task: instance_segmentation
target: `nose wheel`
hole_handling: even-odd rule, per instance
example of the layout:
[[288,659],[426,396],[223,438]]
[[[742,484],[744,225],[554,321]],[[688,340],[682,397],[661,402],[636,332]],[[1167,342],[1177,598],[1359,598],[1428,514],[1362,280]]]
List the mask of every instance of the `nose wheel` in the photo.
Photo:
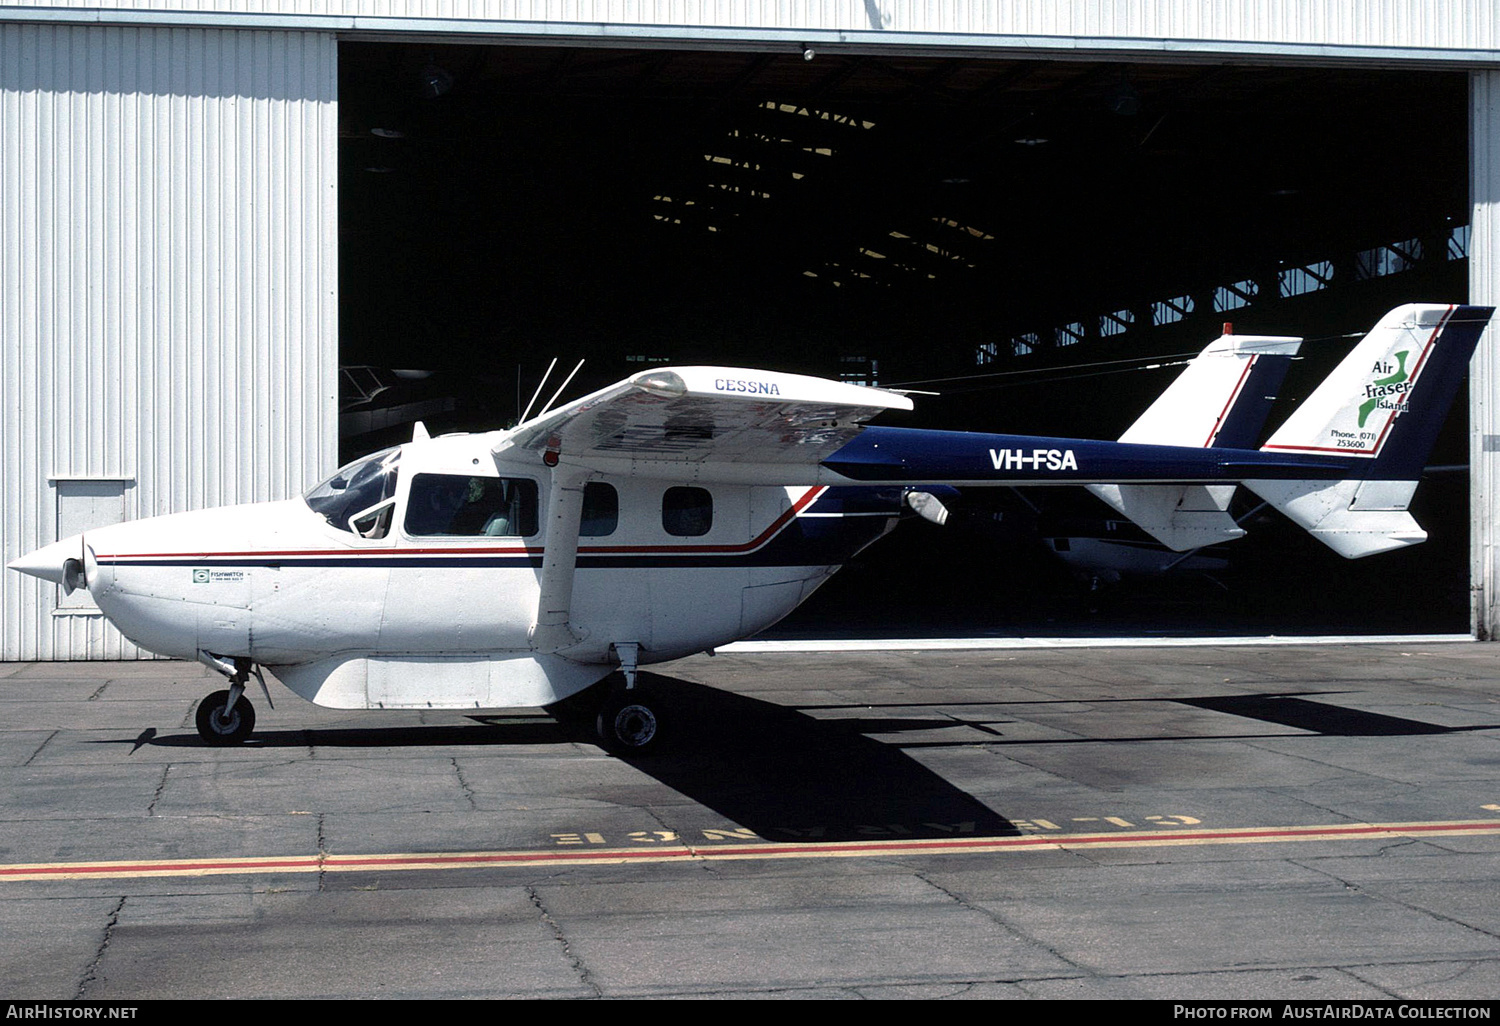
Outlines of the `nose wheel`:
[[[201,738],[208,744],[214,746],[228,746],[240,744],[247,739],[254,729],[255,713],[252,704],[240,694],[232,701],[230,690],[221,690],[206,697],[199,705],[196,712],[196,726]],[[235,690],[243,691],[242,685]]]

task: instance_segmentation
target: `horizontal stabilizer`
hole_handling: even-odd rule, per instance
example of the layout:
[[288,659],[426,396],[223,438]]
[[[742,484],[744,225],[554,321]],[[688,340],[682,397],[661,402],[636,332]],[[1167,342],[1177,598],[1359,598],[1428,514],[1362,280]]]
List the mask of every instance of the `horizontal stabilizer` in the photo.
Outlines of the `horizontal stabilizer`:
[[1235,485],[1171,485],[1093,484],[1087,486],[1088,490],[1107,503],[1171,550],[1184,551],[1237,539],[1246,533],[1226,511],[1235,489]]
[[1423,542],[1428,536],[1406,510],[1417,481],[1363,481],[1351,479],[1342,481],[1246,480],[1244,484],[1324,544],[1346,558],[1352,559],[1393,550]]

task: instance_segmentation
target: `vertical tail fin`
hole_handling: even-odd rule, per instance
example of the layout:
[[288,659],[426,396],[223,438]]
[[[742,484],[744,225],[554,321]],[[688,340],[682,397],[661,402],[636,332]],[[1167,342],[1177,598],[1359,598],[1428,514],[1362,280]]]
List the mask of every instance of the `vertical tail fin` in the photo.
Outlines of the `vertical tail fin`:
[[1427,536],[1406,510],[1493,307],[1409,305],[1389,311],[1262,448],[1267,451],[1307,453],[1351,458],[1350,478],[1340,481],[1248,481],[1244,484],[1338,553],[1351,559],[1422,542]]
[[1125,433],[1120,442],[1184,446],[1254,448],[1276,394],[1301,343],[1302,338],[1224,334],[1203,350]]
[[1388,312],[1263,447],[1269,451],[1305,452],[1352,457],[1370,461],[1358,476],[1391,480],[1414,480],[1419,476],[1465,374],[1471,354],[1493,310],[1485,307],[1425,305],[1407,305]]
[[[1204,349],[1121,437],[1121,442],[1186,446],[1252,448],[1257,442],[1275,397],[1302,340],[1294,337],[1236,335],[1225,333]],[[1169,548],[1181,551],[1238,538],[1245,533],[1227,512],[1235,485],[1169,485],[1097,484],[1087,488]]]

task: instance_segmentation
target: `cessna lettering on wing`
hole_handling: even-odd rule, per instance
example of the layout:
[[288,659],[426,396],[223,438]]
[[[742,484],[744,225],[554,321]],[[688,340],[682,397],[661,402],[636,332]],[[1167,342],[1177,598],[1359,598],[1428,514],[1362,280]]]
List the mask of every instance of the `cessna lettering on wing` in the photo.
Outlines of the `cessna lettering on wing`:
[[990,449],[989,453],[995,470],[1029,469],[1062,470],[1078,470],[1078,464],[1073,450],[1045,449],[1004,449],[1000,450]]
[[717,391],[774,395],[780,395],[779,387],[775,383],[742,379],[727,379],[719,378],[714,380],[714,386]]

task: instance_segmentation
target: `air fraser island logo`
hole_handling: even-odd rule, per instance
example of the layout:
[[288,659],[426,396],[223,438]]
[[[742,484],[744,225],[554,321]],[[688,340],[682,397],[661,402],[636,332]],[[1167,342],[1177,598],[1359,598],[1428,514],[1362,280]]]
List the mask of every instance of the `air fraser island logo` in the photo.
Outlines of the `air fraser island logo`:
[[1395,410],[1398,414],[1406,410],[1406,397],[1413,384],[1409,379],[1406,362],[1410,351],[1402,351],[1394,354],[1397,362],[1394,367],[1387,361],[1376,361],[1371,373],[1384,375],[1364,387],[1365,401],[1359,405],[1358,427],[1364,428],[1369,415],[1377,409]]

